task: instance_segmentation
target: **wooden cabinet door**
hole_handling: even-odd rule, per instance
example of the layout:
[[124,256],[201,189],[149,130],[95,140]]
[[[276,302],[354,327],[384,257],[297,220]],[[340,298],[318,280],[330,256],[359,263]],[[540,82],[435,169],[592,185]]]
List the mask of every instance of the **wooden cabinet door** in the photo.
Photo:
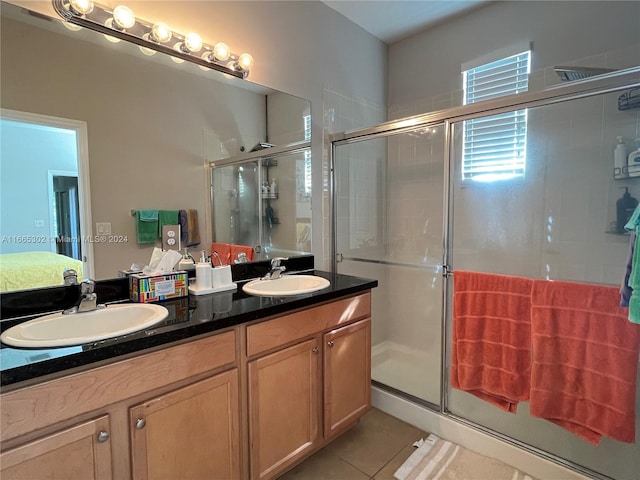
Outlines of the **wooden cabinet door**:
[[112,477],[111,441],[109,439],[109,417],[106,415],[96,419],[58,432],[5,452],[0,455],[1,472],[0,477],[4,480],[92,480],[106,480]]
[[132,446],[132,462],[133,478],[148,480],[165,479],[169,480],[184,479],[214,479],[219,480],[240,478],[240,459],[238,371],[233,369],[134,406],[129,411]]
[[250,454],[251,479],[274,478],[315,447],[320,440],[320,372],[320,354],[318,346],[319,338],[314,338],[257,359],[248,363],[249,397]]
[[371,399],[371,322],[369,318],[350,325],[330,331],[323,336],[324,344],[324,433],[325,439],[330,438],[341,432],[369,410]]

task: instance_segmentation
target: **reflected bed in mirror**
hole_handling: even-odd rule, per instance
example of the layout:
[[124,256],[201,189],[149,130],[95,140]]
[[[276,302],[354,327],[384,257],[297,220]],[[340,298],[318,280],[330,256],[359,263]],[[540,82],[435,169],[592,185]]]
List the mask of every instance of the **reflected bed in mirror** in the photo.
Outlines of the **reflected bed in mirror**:
[[[240,155],[261,143],[282,145],[306,140],[311,102],[213,71],[205,71],[190,63],[176,64],[166,55],[145,56],[134,44],[108,42],[102,34],[89,31],[69,31],[61,21],[32,15],[22,8],[2,2],[0,36],[0,95],[4,118],[26,117],[21,126],[48,135],[55,131],[67,139],[65,146],[52,147],[24,136],[10,140],[9,129],[2,128],[2,170],[0,234],[7,238],[45,239],[41,242],[6,242],[0,245],[0,254],[43,250],[83,262],[84,276],[96,279],[114,278],[118,271],[149,262],[153,246],[160,246],[160,239],[151,244],[138,244],[133,210],[196,210],[199,222],[200,244],[189,248],[196,254],[218,240],[213,234],[209,163]],[[285,244],[282,250],[295,250],[295,241]],[[286,225],[297,225],[297,217],[287,218]],[[68,202],[70,209],[57,208]],[[283,212],[278,214],[281,222],[285,221]],[[77,182],[70,186],[64,179]]]

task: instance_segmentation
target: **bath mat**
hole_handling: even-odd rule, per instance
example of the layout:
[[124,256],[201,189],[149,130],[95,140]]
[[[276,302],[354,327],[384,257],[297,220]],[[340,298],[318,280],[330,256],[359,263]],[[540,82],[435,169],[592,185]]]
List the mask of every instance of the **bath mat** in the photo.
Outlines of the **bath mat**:
[[394,478],[398,480],[536,480],[510,466],[491,458],[476,453],[431,434],[428,438],[417,443],[418,448],[412,454],[394,474]]

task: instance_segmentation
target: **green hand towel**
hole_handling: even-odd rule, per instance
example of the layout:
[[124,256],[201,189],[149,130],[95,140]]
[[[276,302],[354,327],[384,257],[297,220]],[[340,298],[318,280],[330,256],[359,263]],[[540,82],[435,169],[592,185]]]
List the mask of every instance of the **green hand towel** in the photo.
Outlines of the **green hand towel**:
[[633,290],[629,301],[629,320],[633,323],[640,323],[640,240],[640,236],[636,236],[632,260],[632,267],[628,282],[629,287]]
[[160,239],[162,236],[162,229],[163,225],[179,225],[179,211],[165,211],[161,210],[158,213],[157,235]]
[[138,210],[136,213],[136,222],[137,242],[141,244],[146,243],[155,243],[157,239],[159,211],[157,210]]

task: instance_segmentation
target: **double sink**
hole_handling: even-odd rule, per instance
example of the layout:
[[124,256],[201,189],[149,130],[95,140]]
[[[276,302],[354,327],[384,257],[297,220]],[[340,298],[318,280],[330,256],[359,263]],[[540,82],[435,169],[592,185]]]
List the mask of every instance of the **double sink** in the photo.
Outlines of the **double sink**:
[[[168,311],[164,306],[150,303],[129,303],[125,304],[114,304],[87,312],[71,314],[65,314],[61,312],[45,315],[9,328],[0,337],[1,343],[20,348],[44,348],[74,346],[120,336],[146,329],[165,319],[168,315]],[[322,277],[310,275],[285,275],[273,280],[255,280],[243,285],[243,291],[251,295],[282,297],[311,293],[328,287],[331,283]]]

